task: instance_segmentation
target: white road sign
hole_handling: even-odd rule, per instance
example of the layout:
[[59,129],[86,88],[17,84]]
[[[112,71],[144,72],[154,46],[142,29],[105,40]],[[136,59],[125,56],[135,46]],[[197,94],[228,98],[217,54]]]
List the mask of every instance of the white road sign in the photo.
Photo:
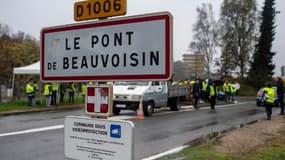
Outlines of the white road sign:
[[54,27],[44,28],[41,33],[41,77],[43,81],[75,81],[98,80],[104,81],[111,80],[147,80],[160,79],[165,80],[171,78],[172,68],[172,17],[170,13],[165,12],[151,14],[98,21]]
[[84,117],[67,116],[65,119],[64,134],[64,144],[65,156],[69,158],[83,160],[99,160],[133,160],[134,144],[134,135],[133,137],[134,124],[129,121],[116,121],[104,119],[100,119]]

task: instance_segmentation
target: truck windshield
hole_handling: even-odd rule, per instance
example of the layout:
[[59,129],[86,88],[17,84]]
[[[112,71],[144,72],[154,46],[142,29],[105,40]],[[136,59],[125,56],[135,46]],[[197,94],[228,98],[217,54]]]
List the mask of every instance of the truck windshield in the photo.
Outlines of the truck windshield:
[[146,86],[148,85],[148,84],[147,80],[146,82],[140,81],[136,82],[115,82],[114,85],[122,85],[126,86],[131,85]]

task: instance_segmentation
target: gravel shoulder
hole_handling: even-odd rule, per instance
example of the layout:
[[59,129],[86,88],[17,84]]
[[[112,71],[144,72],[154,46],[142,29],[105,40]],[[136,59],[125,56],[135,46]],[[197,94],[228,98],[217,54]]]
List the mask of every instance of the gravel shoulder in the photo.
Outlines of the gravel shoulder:
[[281,131],[285,131],[285,116],[278,115],[278,116],[273,117],[272,120],[260,120],[253,124],[245,126],[242,128],[228,132],[223,136],[218,139],[216,145],[214,146],[214,150],[218,152],[227,153],[241,154],[246,153],[250,151],[257,146],[265,144],[275,137],[280,136]]

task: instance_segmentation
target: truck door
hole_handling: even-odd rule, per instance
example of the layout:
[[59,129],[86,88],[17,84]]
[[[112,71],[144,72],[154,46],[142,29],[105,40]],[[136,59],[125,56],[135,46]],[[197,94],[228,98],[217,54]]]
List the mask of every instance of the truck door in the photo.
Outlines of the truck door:
[[151,85],[154,92],[153,97],[154,95],[153,99],[155,99],[155,106],[158,107],[166,107],[167,105],[167,87],[166,82],[154,81],[152,81]]

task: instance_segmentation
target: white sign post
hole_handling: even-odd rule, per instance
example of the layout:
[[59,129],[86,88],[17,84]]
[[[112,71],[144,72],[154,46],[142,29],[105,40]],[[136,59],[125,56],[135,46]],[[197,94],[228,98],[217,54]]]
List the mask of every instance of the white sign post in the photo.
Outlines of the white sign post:
[[172,72],[172,17],[170,13],[166,12],[137,16],[118,18],[71,25],[44,28],[41,33],[41,79],[44,81],[97,81],[136,80],[165,80],[170,79]]
[[133,134],[134,130],[134,124],[129,121],[116,121],[101,119],[82,117],[68,116],[65,118],[64,137],[64,148],[66,157],[75,159],[84,160],[90,159],[91,160],[99,160],[97,159],[106,160],[133,160],[134,146],[134,138]]

